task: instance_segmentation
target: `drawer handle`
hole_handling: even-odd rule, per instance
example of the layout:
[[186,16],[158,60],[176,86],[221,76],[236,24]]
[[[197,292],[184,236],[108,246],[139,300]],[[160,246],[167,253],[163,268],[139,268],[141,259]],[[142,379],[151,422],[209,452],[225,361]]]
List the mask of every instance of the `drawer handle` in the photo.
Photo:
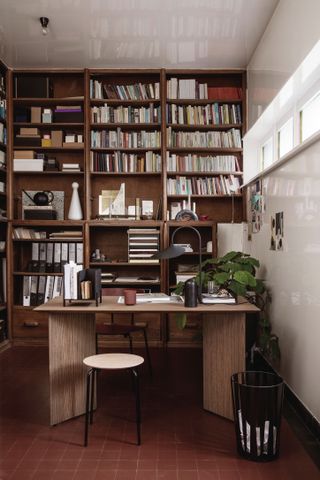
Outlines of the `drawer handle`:
[[24,322],[23,325],[24,327],[31,328],[39,327],[39,322]]

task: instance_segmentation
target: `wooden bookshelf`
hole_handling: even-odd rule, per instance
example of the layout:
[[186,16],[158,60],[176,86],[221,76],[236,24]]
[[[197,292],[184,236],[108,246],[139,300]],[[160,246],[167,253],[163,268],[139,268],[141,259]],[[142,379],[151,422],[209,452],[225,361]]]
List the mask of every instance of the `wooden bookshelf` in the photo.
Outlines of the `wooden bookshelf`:
[[[83,243],[85,268],[101,268],[102,274],[112,273],[123,281],[104,282],[104,288],[146,288],[156,291],[170,291],[170,286],[175,284],[175,270],[179,263],[195,264],[199,253],[192,232],[186,231],[176,238],[183,243],[191,243],[194,251],[170,262],[150,263],[132,263],[128,261],[128,230],[134,228],[151,228],[160,231],[160,249],[168,247],[173,231],[183,224],[170,219],[171,205],[189,198],[196,203],[196,214],[209,220],[186,223],[199,229],[203,240],[202,255],[206,259],[217,254],[216,223],[232,221],[232,202],[234,202],[234,222],[244,220],[243,192],[211,194],[169,194],[167,181],[183,177],[187,180],[208,178],[208,184],[224,177],[242,180],[242,146],[193,146],[175,146],[169,144],[169,135],[216,135],[221,136],[237,130],[242,138],[246,128],[245,72],[237,70],[94,69],[62,69],[48,70],[30,69],[6,72],[8,107],[7,119],[0,118],[0,123],[7,128],[7,145],[0,141],[0,150],[6,150],[9,161],[6,168],[0,167],[0,179],[6,177],[8,185],[7,194],[0,196],[0,202],[7,202],[9,221],[1,220],[6,226],[8,269],[11,273],[8,279],[8,303],[12,312],[12,334],[15,343],[42,344],[46,342],[47,330],[46,315],[37,317],[37,326],[33,321],[32,307],[22,305],[21,293],[24,279],[31,276],[40,277],[62,276],[61,272],[30,272],[27,267],[31,257],[33,244]],[[188,320],[188,328],[183,331],[178,330],[173,319],[166,321],[157,314],[153,314],[147,319],[145,314],[142,320],[148,323],[150,344],[155,346],[168,342],[173,345],[199,345],[193,337],[201,332],[201,322],[195,314]],[[135,205],[136,199],[153,201],[153,218],[136,220],[129,218],[99,218],[99,196],[103,190],[118,191],[121,183],[125,183],[125,208]],[[57,220],[25,220],[22,213],[22,190],[34,192],[41,191],[64,191],[63,216]],[[14,155],[25,150],[50,158],[55,157],[59,170],[14,171]],[[194,80],[197,85],[206,85],[207,98],[171,98],[167,95],[169,82],[176,77],[178,86],[181,80]],[[44,146],[24,137],[23,131],[34,128],[40,138],[61,131],[64,140],[67,134],[82,135],[82,144]],[[73,181],[78,181],[84,220],[76,221],[68,220],[68,211],[71,199]],[[19,228],[46,232],[46,238],[12,238],[14,230]],[[48,95],[37,96],[33,91],[25,92],[23,78],[31,79],[44,92],[46,82]],[[50,238],[49,234],[63,230],[82,231],[81,238]],[[192,157],[199,166],[205,157],[210,168],[185,168],[183,159]],[[72,112],[72,107],[82,107],[78,117],[58,110],[64,106]],[[79,164],[80,171],[62,171],[63,163]],[[52,114],[51,123],[44,123],[42,114],[51,109]],[[95,261],[93,255],[97,249],[106,257],[103,261]],[[220,112],[214,120],[204,117],[205,112]],[[170,168],[170,158],[175,157],[180,162],[175,169]],[[208,241],[213,241],[213,252],[207,252],[203,249]],[[225,157],[235,158],[232,168],[223,163]],[[146,279],[128,282],[129,277],[141,277]],[[178,121],[169,116],[169,111],[180,117]],[[182,117],[187,118],[187,113],[194,119],[182,122]],[[105,316],[98,316],[98,321],[107,321]]]

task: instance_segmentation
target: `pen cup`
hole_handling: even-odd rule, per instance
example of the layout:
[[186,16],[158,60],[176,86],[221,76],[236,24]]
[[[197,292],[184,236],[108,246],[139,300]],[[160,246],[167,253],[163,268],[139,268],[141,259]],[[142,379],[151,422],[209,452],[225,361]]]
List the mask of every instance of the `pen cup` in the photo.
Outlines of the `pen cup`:
[[136,303],[136,290],[132,289],[125,289],[124,292],[124,301],[126,305],[135,305]]

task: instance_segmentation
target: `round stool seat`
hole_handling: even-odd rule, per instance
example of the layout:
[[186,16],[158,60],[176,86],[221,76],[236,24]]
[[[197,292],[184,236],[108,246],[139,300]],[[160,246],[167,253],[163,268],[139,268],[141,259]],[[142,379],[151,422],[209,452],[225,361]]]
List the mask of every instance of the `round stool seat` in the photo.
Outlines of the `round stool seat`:
[[99,354],[87,357],[82,362],[89,367],[99,369],[115,370],[120,369],[127,369],[136,367],[140,365],[144,362],[144,358],[140,356],[134,354],[118,353],[109,353],[105,354]]

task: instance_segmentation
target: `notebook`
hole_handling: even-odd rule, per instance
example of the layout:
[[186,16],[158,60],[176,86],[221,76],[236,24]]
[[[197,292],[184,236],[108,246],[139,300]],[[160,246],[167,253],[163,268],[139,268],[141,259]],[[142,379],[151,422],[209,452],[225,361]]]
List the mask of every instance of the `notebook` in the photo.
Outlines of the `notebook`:
[[[163,293],[138,293],[136,296],[136,302],[139,303],[150,303],[148,302],[155,303],[160,303],[165,302],[169,303],[170,301],[170,296],[167,295]],[[118,303],[124,303],[124,297],[120,296],[118,300]]]

